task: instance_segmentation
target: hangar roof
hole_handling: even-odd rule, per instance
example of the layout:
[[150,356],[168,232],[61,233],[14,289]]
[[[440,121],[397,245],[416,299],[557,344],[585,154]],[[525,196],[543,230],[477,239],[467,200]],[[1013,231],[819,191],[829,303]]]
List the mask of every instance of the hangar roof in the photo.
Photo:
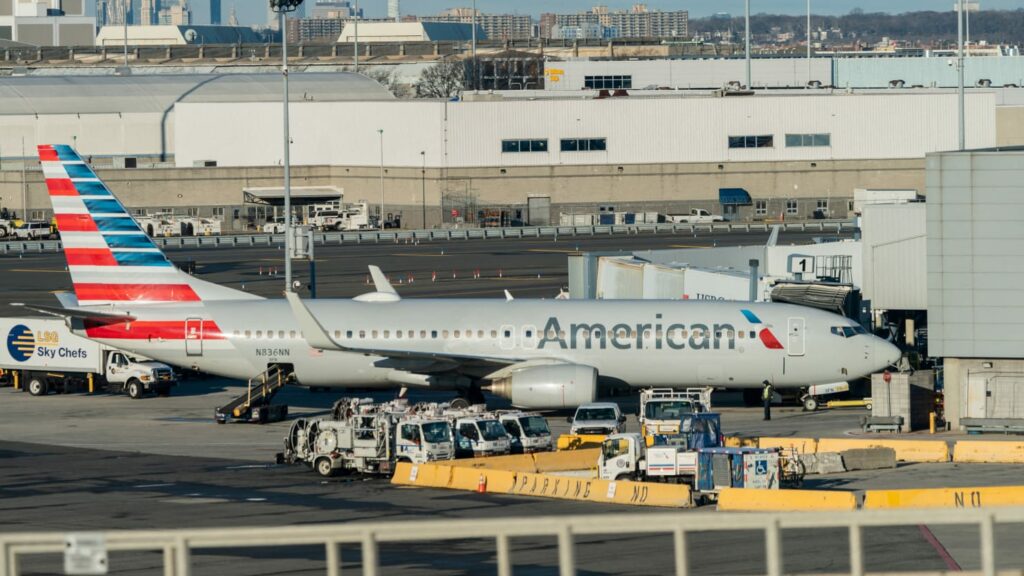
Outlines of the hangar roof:
[[[282,90],[281,76],[277,74],[232,74],[221,74],[90,76],[42,76],[0,77],[0,115],[103,113],[168,113],[177,102],[269,102],[281,100]],[[290,75],[290,101],[343,101],[392,100],[394,96],[377,82],[363,75],[343,73],[295,73]]]

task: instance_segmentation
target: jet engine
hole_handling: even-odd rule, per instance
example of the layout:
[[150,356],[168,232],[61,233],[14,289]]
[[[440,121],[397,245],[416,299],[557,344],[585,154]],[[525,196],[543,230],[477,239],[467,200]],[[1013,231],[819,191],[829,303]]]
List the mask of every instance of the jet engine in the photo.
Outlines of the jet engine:
[[551,409],[574,408],[582,404],[593,402],[596,398],[597,370],[592,367],[572,364],[555,364],[524,368],[492,381],[489,387],[490,391],[496,395],[510,400],[514,406],[527,409]]

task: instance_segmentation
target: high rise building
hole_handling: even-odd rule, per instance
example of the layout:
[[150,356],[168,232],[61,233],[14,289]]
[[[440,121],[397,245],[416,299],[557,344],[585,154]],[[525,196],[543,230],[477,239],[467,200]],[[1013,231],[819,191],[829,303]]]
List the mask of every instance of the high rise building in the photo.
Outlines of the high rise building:
[[160,10],[158,0],[141,0],[139,15],[139,21],[135,23],[137,24],[146,26],[156,24]]
[[634,4],[629,11],[609,11],[605,6],[598,6],[587,12],[572,14],[542,14],[541,30],[542,36],[546,33],[553,36],[552,28],[557,24],[562,31],[586,30],[584,36],[589,37],[594,31],[594,24],[602,27],[601,37],[640,38],[679,38],[688,37],[688,11],[650,11],[645,4]]
[[210,6],[210,25],[220,25],[222,21],[222,11],[221,0],[209,0]]
[[183,26],[192,24],[192,15],[189,7],[185,0],[179,0],[179,2],[166,8],[160,10],[159,15],[159,23],[165,25],[172,25]]
[[388,19],[397,22],[401,20],[400,9],[400,0],[388,0],[387,9],[387,15]]
[[[310,18],[319,18],[346,19],[356,17],[356,12],[350,0],[317,0],[312,6],[310,13]],[[359,9],[359,17],[362,18],[363,9]]]
[[237,16],[237,11],[235,5],[233,1],[229,14],[228,23],[229,26],[239,26],[239,22]]
[[[478,11],[476,23],[484,30],[488,39],[495,40],[516,40],[529,39],[533,37],[533,19],[527,15],[501,14],[485,14]],[[473,20],[471,8],[457,8],[447,10],[438,16],[423,18],[424,21],[447,21],[471,24]]]
[[107,24],[106,20],[107,10],[107,0],[96,0],[96,8],[95,12],[96,16],[97,26],[101,27]]

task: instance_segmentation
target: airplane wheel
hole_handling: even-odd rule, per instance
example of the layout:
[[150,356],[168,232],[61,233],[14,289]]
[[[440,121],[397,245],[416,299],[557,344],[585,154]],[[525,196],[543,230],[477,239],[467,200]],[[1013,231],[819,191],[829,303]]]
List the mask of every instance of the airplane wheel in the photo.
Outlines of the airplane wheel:
[[450,403],[451,408],[458,409],[464,409],[469,408],[470,404],[468,400],[460,397],[453,400]]

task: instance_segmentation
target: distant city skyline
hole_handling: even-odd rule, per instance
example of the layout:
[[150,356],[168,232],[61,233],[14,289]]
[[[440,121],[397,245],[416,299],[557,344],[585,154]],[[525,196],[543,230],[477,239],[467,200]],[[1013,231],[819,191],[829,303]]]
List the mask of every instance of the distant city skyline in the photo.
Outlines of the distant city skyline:
[[[604,5],[613,10],[628,10],[636,0],[559,0],[556,4],[546,0],[477,0],[477,7],[481,12],[527,14],[536,18],[543,12],[573,13],[587,10],[596,5]],[[896,13],[927,10],[951,11],[956,0],[812,0],[812,13],[824,15],[842,15],[858,7],[865,12],[879,12]],[[720,12],[727,12],[735,16],[743,13],[743,0],[694,0],[687,2],[676,0],[649,0],[644,2],[651,10],[688,10],[692,18],[701,18]],[[262,0],[220,0],[223,13],[220,21],[225,22],[233,3],[236,7],[240,25],[254,25],[266,23],[267,2]],[[471,0],[407,0],[401,4],[402,14],[434,15],[446,9],[471,6]],[[804,14],[806,9],[805,0],[751,0],[752,13],[793,14]],[[388,0],[360,0],[366,18],[386,18]],[[980,0],[981,10],[1005,10],[1024,9],[1024,0]],[[209,24],[210,0],[189,0],[195,24]],[[94,11],[95,2],[85,2]],[[312,5],[315,0],[306,0],[305,4]]]

